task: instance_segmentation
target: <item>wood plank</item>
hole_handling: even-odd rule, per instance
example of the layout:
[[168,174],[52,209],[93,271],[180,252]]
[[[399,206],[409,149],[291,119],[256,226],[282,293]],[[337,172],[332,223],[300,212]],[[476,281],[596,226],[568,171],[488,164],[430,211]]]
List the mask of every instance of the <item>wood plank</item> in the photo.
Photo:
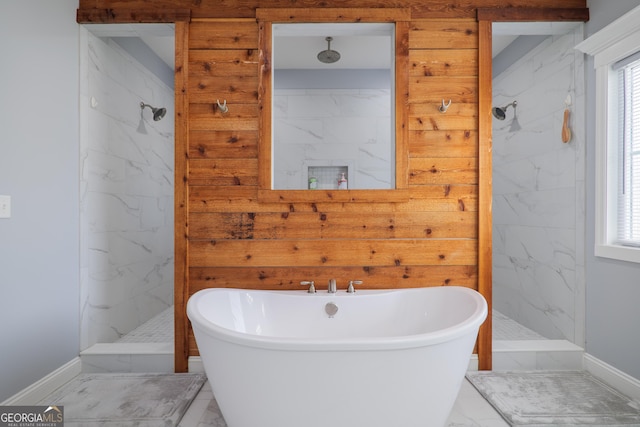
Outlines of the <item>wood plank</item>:
[[477,261],[477,241],[473,239],[462,239],[448,240],[444,239],[352,240],[336,240],[222,240],[190,241],[188,246],[189,266],[194,267],[218,267],[243,266],[252,267],[269,266],[273,267],[302,266],[364,266],[441,265],[475,265]]
[[409,198],[409,191],[405,188],[387,189],[355,190],[351,189],[345,190],[332,189],[302,190],[272,190],[259,188],[258,193],[258,197],[259,201],[269,203],[351,203],[366,204],[382,202],[405,203]]
[[[535,22],[568,21],[587,22],[589,19],[589,9],[585,7],[567,8],[556,8],[552,5],[549,7],[518,7],[496,8],[479,8],[477,15],[478,21],[507,22]],[[567,6],[564,1],[563,5]]]
[[228,104],[241,103],[257,103],[258,99],[258,76],[238,75],[240,76],[231,75],[226,77],[217,77],[203,76],[190,78],[188,87],[189,95],[189,99],[191,103],[215,103],[218,99],[221,102],[226,99]]
[[[346,203],[342,204],[314,202],[310,203],[292,203],[288,204],[259,202],[257,198],[257,188],[246,186],[189,186],[189,208],[191,212],[286,212],[307,211],[311,212],[326,211],[343,211],[361,215],[363,205],[356,203]],[[367,205],[367,212],[380,212],[399,211],[403,212],[446,211],[451,212],[463,210],[472,211],[477,211],[477,201],[478,185],[469,185],[443,184],[441,185],[420,185],[409,187],[409,201],[402,203],[378,203]]]
[[410,158],[409,178],[411,184],[478,184],[478,162],[477,158]]
[[356,23],[365,22],[385,22],[408,21],[411,19],[411,11],[407,8],[393,8],[389,7],[379,8],[359,8],[355,7],[345,8],[341,7],[335,8],[328,7],[316,8],[277,8],[258,8],[256,11],[256,17],[258,21],[285,22],[336,22],[340,23],[345,22],[352,22]]
[[258,48],[258,27],[256,21],[251,19],[245,19],[217,21],[200,21],[196,19],[191,23],[189,49],[236,49],[253,50]]
[[194,103],[190,104],[189,118],[191,131],[204,131],[208,130],[219,131],[253,131],[257,132],[259,129],[259,122],[258,118],[259,110],[257,103],[252,103],[246,104],[241,102],[227,101],[228,112],[222,113],[217,104],[217,99],[212,102]]
[[452,100],[452,103],[460,104],[467,103],[477,103],[478,99],[478,77],[427,77],[423,76],[419,77],[413,76],[409,82],[409,103],[430,103],[440,106],[443,100]]
[[258,134],[257,130],[246,131],[238,130],[192,130],[189,134],[189,146],[188,155],[190,159],[213,159],[236,158],[257,158],[257,154]]
[[187,22],[191,19],[191,11],[189,8],[177,9],[171,7],[164,9],[153,9],[148,6],[145,8],[117,8],[119,9],[107,8],[100,9],[94,8],[78,9],[76,15],[76,21],[79,23],[162,23]]
[[[79,0],[79,10],[83,11],[88,10],[103,9],[108,11],[125,8],[133,10],[144,10],[151,9],[155,11],[176,8],[191,9],[192,18],[254,18],[256,8],[291,8],[291,0],[238,0],[219,2],[213,2],[186,0]],[[474,1],[466,0],[404,0],[393,5],[411,9],[413,19],[426,18],[476,18],[477,7],[488,8],[504,8],[506,3],[502,0],[478,0]],[[507,3],[514,8],[520,7],[553,8],[558,6],[558,0],[536,0],[535,4],[528,0],[511,0]],[[305,9],[325,8],[334,6],[341,7],[345,3],[336,1],[322,2],[315,0],[296,0],[296,8]],[[384,8],[389,6],[389,0],[349,0],[349,7],[356,8]],[[563,8],[586,8],[586,0],[563,0],[562,4]],[[118,22],[116,19],[108,22]]]
[[189,108],[186,90],[188,83],[188,48],[189,28],[187,23],[177,22],[175,26],[175,47],[176,59],[175,82],[175,122],[174,126],[175,144],[175,159],[174,220],[175,224],[174,231],[174,296],[175,321],[174,326],[174,365],[176,372],[187,372],[188,368],[187,360],[189,352],[188,347],[188,338],[189,327],[186,316],[186,306],[189,290],[188,282],[187,225],[189,198],[188,187],[184,183],[188,174],[188,156],[187,152],[189,128],[188,116]]
[[258,49],[236,50],[208,50],[190,50],[190,78],[213,77],[226,78],[232,75],[239,76],[258,76]]
[[433,158],[440,157],[452,157],[452,152],[457,157],[478,157],[478,135],[477,131],[460,130],[447,130],[445,131],[414,131],[410,132],[409,146],[410,156],[414,158],[421,157],[429,157]]
[[329,279],[333,278],[337,280],[339,289],[344,289],[349,280],[362,280],[364,283],[358,287],[364,289],[378,289],[407,288],[437,286],[461,286],[475,289],[477,282],[477,266],[398,266],[374,267],[368,266],[344,267],[192,267],[189,272],[189,279],[191,294],[203,289],[213,287],[276,290],[301,290],[300,280],[314,280],[319,292],[325,289]]
[[409,50],[409,62],[410,66],[409,73],[410,77],[419,76],[478,76],[478,53],[476,49],[414,49]]
[[479,91],[479,176],[480,182],[478,200],[479,205],[478,254],[478,290],[487,300],[489,312],[487,319],[481,326],[477,343],[479,358],[479,370],[492,370],[492,116],[492,24],[488,21],[480,21],[479,56],[480,60]]
[[188,181],[190,185],[246,185],[257,186],[258,160],[254,159],[192,159],[189,163]]
[[272,71],[271,61],[272,53],[272,25],[263,21],[259,23],[259,36],[260,56],[258,97],[260,106],[259,127],[260,131],[259,135],[258,156],[260,162],[258,180],[258,185],[261,190],[268,190],[272,188],[272,179],[271,168],[273,163],[272,154],[272,136],[273,132],[272,125]]
[[409,36],[409,49],[416,49],[425,48],[432,49],[478,49],[478,24],[475,19],[438,20],[434,19],[432,20],[415,20],[411,22],[411,28]]
[[[439,131],[454,130],[472,131],[477,129],[478,123],[478,109],[477,104],[473,103],[456,102],[452,99],[443,97],[438,101],[432,99],[431,102],[419,103],[413,103],[409,105],[409,118],[408,127],[410,131],[427,130]],[[444,114],[439,110],[443,102],[449,106]]]
[[352,212],[332,212],[256,212],[191,213],[189,219],[189,238],[194,239],[338,239],[413,238],[419,235],[424,238],[477,238],[477,213],[464,211],[454,212],[382,212],[368,213],[355,218]]

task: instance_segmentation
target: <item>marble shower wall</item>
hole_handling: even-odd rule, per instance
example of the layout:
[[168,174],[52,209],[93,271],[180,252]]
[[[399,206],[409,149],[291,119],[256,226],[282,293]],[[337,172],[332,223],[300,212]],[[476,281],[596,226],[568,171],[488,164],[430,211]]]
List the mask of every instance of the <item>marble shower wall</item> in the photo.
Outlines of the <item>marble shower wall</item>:
[[[274,120],[278,130],[274,153],[276,164],[274,176],[274,187],[280,189],[307,189],[306,166],[326,166],[349,165],[349,188],[385,189],[394,187],[392,166],[395,162],[391,140],[390,110],[391,102],[390,91],[382,89],[278,89],[274,94]],[[336,189],[338,176],[319,181],[318,188]]]
[[[512,129],[514,110],[509,107],[505,121],[493,120],[493,307],[549,339],[566,339],[580,346],[584,346],[584,315],[585,293],[584,262],[585,198],[585,129],[584,57],[572,48],[582,39],[582,25],[567,35],[549,37],[493,80],[493,105],[501,107],[517,99],[517,120],[521,130]],[[574,135],[569,143],[562,143],[561,130],[567,94],[572,98],[570,125]]]
[[[81,284],[80,319],[81,351],[97,342],[113,342],[173,304],[174,157],[173,118],[174,92],[111,39],[96,37],[81,26],[80,91],[81,157],[80,198],[81,242],[80,246]],[[167,107],[167,114],[161,121],[153,122],[151,109],[146,108],[141,116],[141,100],[156,107]]]

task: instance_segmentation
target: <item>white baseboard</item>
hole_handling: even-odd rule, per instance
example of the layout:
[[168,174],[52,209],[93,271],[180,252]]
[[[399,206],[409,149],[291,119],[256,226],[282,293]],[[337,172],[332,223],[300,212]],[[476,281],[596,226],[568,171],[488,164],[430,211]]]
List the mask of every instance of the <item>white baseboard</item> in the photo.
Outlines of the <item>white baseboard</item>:
[[190,356],[188,359],[188,372],[191,373],[204,373],[204,366],[202,360],[200,356]]
[[602,361],[591,355],[585,353],[584,358],[584,369],[595,377],[601,380],[632,399],[640,403],[640,380],[633,377]]
[[472,354],[470,358],[470,359],[467,371],[478,371],[479,362],[478,355],[476,354]]
[[78,356],[69,362],[37,381],[0,404],[1,406],[18,405],[33,405],[40,401],[55,390],[63,385],[81,373],[81,362]]

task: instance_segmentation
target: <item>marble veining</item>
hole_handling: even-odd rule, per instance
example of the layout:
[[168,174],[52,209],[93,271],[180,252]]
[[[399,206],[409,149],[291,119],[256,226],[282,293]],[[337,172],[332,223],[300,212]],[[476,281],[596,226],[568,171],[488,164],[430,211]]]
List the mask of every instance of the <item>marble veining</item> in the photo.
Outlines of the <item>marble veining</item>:
[[[173,130],[173,91],[111,39],[96,37],[84,27],[80,27],[81,37],[80,62],[81,76],[80,100],[81,148],[81,207],[81,280],[81,349],[85,349],[96,343],[113,342],[173,304],[173,175],[174,153]],[[140,101],[169,109],[162,121],[154,122],[149,110],[141,111]]]
[[[585,220],[584,201],[585,146],[584,141],[584,58],[573,47],[582,39],[581,26],[566,34],[550,36],[493,80],[493,102],[495,106],[503,106],[517,99],[516,113],[521,129],[514,131],[510,128],[515,112],[510,108],[504,121],[493,120],[493,290],[494,306],[503,313],[549,339],[565,339],[582,346],[584,342],[584,255],[583,246]],[[573,139],[565,145],[560,138],[566,95],[572,98],[570,125],[573,131]]]
[[327,166],[341,162],[352,165],[348,174],[353,178],[357,177],[357,188],[391,188],[391,182],[393,153],[390,141],[392,129],[389,123],[390,91],[379,89],[278,89],[274,94],[274,128],[278,128],[274,138],[275,147],[274,158],[277,163],[274,175],[274,187],[282,189],[307,189],[307,177],[304,169],[299,166],[305,162],[326,162]]

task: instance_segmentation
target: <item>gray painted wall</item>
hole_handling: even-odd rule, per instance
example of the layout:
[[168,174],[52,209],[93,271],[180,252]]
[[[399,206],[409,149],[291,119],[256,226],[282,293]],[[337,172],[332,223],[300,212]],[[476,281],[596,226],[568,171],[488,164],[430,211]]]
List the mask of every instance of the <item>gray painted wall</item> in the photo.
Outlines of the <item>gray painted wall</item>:
[[[587,230],[585,254],[586,258],[586,351],[595,357],[640,380],[640,333],[638,329],[640,322],[640,265],[607,259],[594,257],[595,203],[595,75],[592,58],[587,58],[586,67],[587,138],[586,223]],[[585,27],[585,39],[630,10],[640,5],[640,0],[591,0],[586,3],[590,9],[590,20]]]
[[79,76],[79,33],[75,18],[78,0],[22,0],[0,2],[0,51],[3,55],[0,76],[0,194],[12,196],[12,218],[0,220],[0,354],[0,402],[6,399],[76,357],[79,351],[79,128],[78,120]]

